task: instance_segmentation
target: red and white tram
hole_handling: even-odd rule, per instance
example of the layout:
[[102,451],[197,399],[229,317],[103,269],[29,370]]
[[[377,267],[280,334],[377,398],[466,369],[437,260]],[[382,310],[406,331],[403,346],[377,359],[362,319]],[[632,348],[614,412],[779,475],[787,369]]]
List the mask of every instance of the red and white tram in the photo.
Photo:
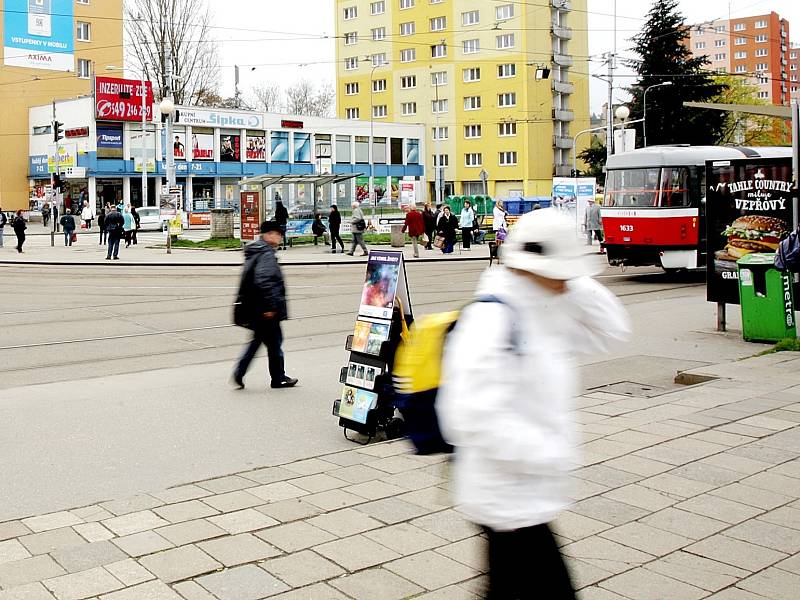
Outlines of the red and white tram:
[[791,147],[739,147],[675,145],[671,146],[653,146],[611,156],[608,162],[604,197],[601,211],[608,261],[610,265],[659,266],[666,270],[691,269],[703,268],[706,264],[705,200],[705,165],[708,160],[718,161],[746,158],[774,158],[791,156]]

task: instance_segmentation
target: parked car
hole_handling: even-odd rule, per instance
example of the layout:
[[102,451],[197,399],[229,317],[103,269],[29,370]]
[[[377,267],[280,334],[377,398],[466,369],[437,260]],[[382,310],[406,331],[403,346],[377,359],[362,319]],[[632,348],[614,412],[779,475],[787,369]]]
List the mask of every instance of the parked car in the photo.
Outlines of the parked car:
[[161,219],[160,210],[158,207],[143,207],[137,208],[137,212],[140,218],[140,230],[165,230],[167,225],[168,219]]

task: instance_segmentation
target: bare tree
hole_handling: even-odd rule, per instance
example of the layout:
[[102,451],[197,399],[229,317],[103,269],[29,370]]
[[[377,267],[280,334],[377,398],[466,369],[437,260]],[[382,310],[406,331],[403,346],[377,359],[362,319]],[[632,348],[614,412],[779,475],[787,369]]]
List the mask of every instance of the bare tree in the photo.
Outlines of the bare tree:
[[293,114],[324,117],[331,116],[334,108],[335,93],[331,84],[323,84],[319,89],[311,82],[307,80],[302,80],[286,89],[286,111]]
[[173,73],[176,77],[173,83],[173,95],[177,104],[193,103],[200,97],[216,91],[218,75],[217,46],[211,35],[212,16],[204,0],[125,0],[125,29],[131,45],[131,58],[134,65],[154,83],[154,92],[157,98],[163,98],[168,87],[166,74],[168,61],[172,61]]
[[250,102],[256,110],[267,112],[279,112],[283,109],[280,104],[281,92],[280,87],[276,84],[263,83],[255,86],[250,91],[251,98]]

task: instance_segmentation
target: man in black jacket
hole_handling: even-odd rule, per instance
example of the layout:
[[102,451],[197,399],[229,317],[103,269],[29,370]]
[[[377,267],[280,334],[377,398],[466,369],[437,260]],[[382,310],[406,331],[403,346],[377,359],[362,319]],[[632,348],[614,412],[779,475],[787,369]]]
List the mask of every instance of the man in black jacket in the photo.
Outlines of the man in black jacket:
[[282,388],[293,387],[299,380],[287,376],[284,369],[283,339],[280,322],[288,318],[285,286],[283,276],[277,260],[275,249],[281,244],[282,232],[280,225],[274,221],[266,221],[261,224],[261,238],[245,248],[245,263],[240,284],[238,301],[242,304],[243,311],[247,313],[249,322],[253,332],[253,338],[244,351],[235,367],[232,379],[239,389],[245,388],[243,380],[250,364],[262,343],[267,349],[269,370],[272,388]]
[[[287,243],[286,234],[289,215],[288,211],[280,199],[280,197],[276,191],[275,214],[274,220],[280,228],[280,231],[282,235],[282,240],[283,248],[285,251]],[[280,244],[276,247],[280,248]]]
[[120,207],[112,207],[111,211],[106,215],[104,223],[108,236],[108,248],[106,260],[111,260],[113,254],[113,259],[118,260],[120,241],[124,232],[124,218],[119,211]]

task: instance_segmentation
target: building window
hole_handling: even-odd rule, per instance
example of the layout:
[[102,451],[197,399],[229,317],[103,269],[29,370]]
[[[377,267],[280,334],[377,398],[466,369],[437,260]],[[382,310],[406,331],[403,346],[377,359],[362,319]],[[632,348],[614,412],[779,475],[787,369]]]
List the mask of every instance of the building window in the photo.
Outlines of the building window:
[[516,93],[510,92],[506,93],[502,93],[498,95],[498,107],[511,107],[516,106]]
[[706,42],[704,41],[700,41],[695,43],[695,50],[700,50],[705,49],[706,45]]
[[746,38],[742,37],[738,37],[736,38],[735,39],[735,45],[745,45],[747,42]]
[[726,53],[718,53],[714,55],[714,61],[722,61],[726,60]]
[[479,124],[473,124],[469,125],[464,125],[464,137],[469,139],[480,138],[482,133],[482,126]]
[[790,54],[790,58],[791,60],[795,60],[798,58],[798,54],[795,52],[791,52]]
[[746,28],[746,24],[744,23],[736,23],[734,26],[734,31],[744,31]]
[[359,92],[359,82],[349,82],[351,83],[346,83],[345,88],[346,95],[357,95]]
[[418,164],[419,160],[419,139],[410,138],[406,140],[406,164]]
[[400,85],[401,89],[409,89],[416,88],[416,75],[409,76],[402,76],[400,79]]
[[760,20],[755,22],[755,28],[766,28],[767,26],[767,21],[764,20]]
[[351,137],[344,135],[337,135],[335,143],[336,153],[336,163],[351,163]]
[[351,20],[357,18],[357,6],[352,6],[350,7],[345,7],[343,10],[344,16],[344,20]]
[[386,27],[380,27],[378,28],[373,28],[371,31],[373,41],[378,41],[386,39]]
[[463,69],[463,82],[471,82],[480,81],[481,77],[481,71],[479,67],[469,68]]
[[474,25],[479,23],[479,10],[471,10],[473,11],[463,12],[462,15],[462,26],[469,26]]
[[797,69],[797,64],[794,64],[790,65],[790,71],[796,71]]
[[433,155],[433,162],[434,166],[439,167],[445,167],[449,166],[449,155],[444,154],[442,155]]
[[354,144],[355,148],[354,157],[356,164],[368,164],[370,161],[370,154],[369,145],[370,138],[367,136],[354,136]]
[[416,49],[412,48],[413,49],[404,49],[400,51],[400,62],[412,62],[416,60]]
[[440,99],[438,100],[432,100],[432,113],[444,113],[448,112],[448,99]]
[[757,80],[758,84],[762,85],[766,85],[770,84],[770,80],[769,77],[760,76]]
[[449,138],[449,128],[442,126],[432,128],[432,140],[444,140]]
[[514,5],[512,4],[503,5],[497,6],[495,10],[496,14],[496,20],[501,21],[510,19],[514,17]]
[[416,115],[417,111],[417,102],[402,102],[401,105],[401,111],[404,116]]
[[482,165],[482,153],[465,153],[465,166],[470,167],[477,167]]
[[91,41],[91,27],[90,23],[78,21],[76,29],[76,37],[77,41],[82,41],[87,42]]
[[768,68],[768,64],[766,63],[758,63],[756,66],[756,71],[767,71]]
[[85,79],[89,79],[91,76],[91,61],[87,59],[80,59],[80,57],[77,61],[77,77]]
[[435,72],[431,73],[431,86],[440,86],[447,85],[448,80],[446,71],[442,71],[440,72]]
[[496,49],[502,49],[513,48],[515,45],[515,37],[513,33],[509,34],[503,34],[496,37]]
[[714,44],[715,46],[715,48],[719,48],[727,46],[726,45],[726,40],[722,39],[717,39]]
[[504,122],[498,124],[498,136],[502,137],[515,136],[517,133],[517,122]]
[[344,43],[345,45],[349,45],[356,44],[358,40],[358,36],[357,32],[349,32],[344,34]]
[[400,0],[399,2],[399,6],[401,10],[406,9],[413,8],[415,4],[415,0]]
[[431,58],[442,58],[447,56],[447,48],[446,44],[431,45]]
[[378,80],[372,80],[372,90],[374,93],[385,92],[387,89],[387,79],[380,79]]
[[480,48],[478,39],[471,39],[469,40],[463,40],[463,53],[466,54],[478,53]]
[[346,119],[350,119],[351,120],[355,119],[359,119],[359,109],[360,108],[357,107],[353,108],[346,108],[345,111],[345,115]]
[[517,151],[505,151],[499,153],[499,166],[512,166],[517,164]]
[[724,33],[726,30],[726,26],[724,25],[717,25],[719,26],[715,26],[714,31],[717,33]]
[[381,66],[387,63],[387,57],[386,53],[378,53],[372,54],[370,60],[373,66]]
[[446,17],[442,16],[438,16],[440,17],[431,18],[429,22],[430,26],[430,31],[442,31],[446,29]]
[[764,57],[768,55],[768,49],[766,48],[759,48],[755,50],[755,56],[758,57]]
[[358,58],[356,57],[348,57],[346,58],[345,59],[345,70],[354,70],[358,68]]
[[498,65],[498,78],[508,78],[516,76],[516,63],[509,63],[507,64],[502,64]]
[[388,116],[388,112],[387,105],[377,105],[372,107],[372,118],[384,118]]
[[464,110],[476,110],[481,108],[481,96],[469,96],[464,98]]
[[385,0],[378,0],[380,1],[371,2],[370,9],[371,15],[377,15],[385,13]]
[[746,72],[746,65],[745,65],[739,64],[741,65],[736,65],[734,72],[737,73],[742,73]]
[[768,40],[768,36],[765,34],[760,34],[756,36],[755,37],[755,42],[760,43],[766,43]]
[[400,36],[406,36],[415,34],[415,22],[406,22],[400,24]]
[[769,92],[767,91],[759,91],[758,94],[758,98],[761,99],[768,99],[769,97]]
[[743,59],[747,58],[747,52],[745,51],[739,51],[735,52],[734,57],[736,59]]
[[442,3],[445,1],[443,0],[430,0],[430,4],[437,4]]

